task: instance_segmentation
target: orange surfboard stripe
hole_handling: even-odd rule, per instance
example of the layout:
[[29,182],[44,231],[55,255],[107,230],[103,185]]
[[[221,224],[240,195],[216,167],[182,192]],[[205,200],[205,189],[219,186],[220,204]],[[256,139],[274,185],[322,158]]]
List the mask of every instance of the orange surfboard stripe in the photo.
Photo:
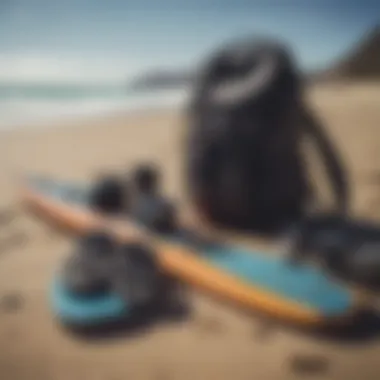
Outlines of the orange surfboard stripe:
[[[190,249],[177,245],[158,240],[157,247],[160,253],[158,256],[162,267],[166,272],[184,280],[193,285],[216,294],[221,297],[229,299],[249,309],[255,309],[279,318],[298,323],[309,325],[320,325],[346,321],[353,315],[360,305],[359,299],[354,295],[353,309],[344,315],[328,318],[320,314],[315,310],[290,300],[283,299],[272,293],[246,283],[228,274],[214,268]],[[130,223],[110,220],[83,209],[71,207],[64,203],[48,199],[26,188],[22,190],[22,198],[25,203],[55,223],[77,234],[81,234],[96,229],[105,229],[122,241],[127,241],[139,235],[139,231]]]

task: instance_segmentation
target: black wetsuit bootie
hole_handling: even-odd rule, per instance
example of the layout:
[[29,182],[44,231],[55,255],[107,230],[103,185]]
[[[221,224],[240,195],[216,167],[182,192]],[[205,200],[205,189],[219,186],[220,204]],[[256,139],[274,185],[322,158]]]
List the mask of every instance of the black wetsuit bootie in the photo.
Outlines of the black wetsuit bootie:
[[90,207],[94,210],[102,213],[111,214],[121,213],[124,210],[128,208],[129,200],[129,190],[127,184],[122,183],[121,180],[116,177],[112,176],[108,176],[99,179],[95,184],[91,192],[90,197]]
[[68,259],[64,266],[61,276],[66,288],[70,293],[79,297],[84,297],[106,291],[109,287],[109,265],[115,255],[116,245],[110,236],[102,232],[92,232],[85,236],[79,241],[74,253]]
[[159,268],[155,253],[143,243],[135,242],[122,245],[115,244],[110,237],[101,232],[95,232],[83,238],[79,243],[76,250],[59,275],[55,276],[50,291],[50,305],[55,316],[65,325],[72,328],[89,329],[132,319],[137,316],[144,316],[139,312],[151,310],[159,304],[161,295],[164,296],[164,277]]
[[172,233],[176,228],[177,222],[175,205],[173,203],[159,193],[160,174],[158,170],[154,165],[146,164],[137,167],[132,176],[132,185],[133,183],[135,193],[133,205],[131,207],[131,215],[134,220],[155,232],[162,233]]

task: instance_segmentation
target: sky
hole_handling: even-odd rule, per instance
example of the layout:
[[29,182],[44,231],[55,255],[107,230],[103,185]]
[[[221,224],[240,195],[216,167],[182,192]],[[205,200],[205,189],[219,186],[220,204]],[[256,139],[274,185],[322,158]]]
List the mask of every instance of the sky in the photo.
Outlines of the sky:
[[134,75],[156,67],[191,67],[197,64],[213,49],[228,39],[253,34],[269,35],[280,38],[291,46],[302,68],[309,69],[324,67],[342,55],[370,28],[380,21],[380,4],[367,0],[356,1],[346,0],[266,0],[259,1],[225,0],[28,0],[0,0],[0,81],[122,81]]

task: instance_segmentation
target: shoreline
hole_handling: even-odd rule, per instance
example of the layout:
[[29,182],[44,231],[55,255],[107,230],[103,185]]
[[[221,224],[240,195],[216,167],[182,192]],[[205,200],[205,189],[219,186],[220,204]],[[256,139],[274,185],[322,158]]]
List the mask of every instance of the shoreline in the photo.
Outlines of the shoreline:
[[185,107],[175,106],[171,106],[162,106],[142,108],[126,110],[104,112],[97,114],[78,116],[69,116],[65,117],[65,120],[61,120],[58,116],[51,119],[41,121],[41,122],[20,123],[19,125],[11,125],[0,128],[0,135],[6,136],[14,134],[23,133],[28,131],[32,132],[53,130],[64,128],[69,128],[69,129],[88,126],[108,123],[120,118],[140,118],[158,116],[170,112],[181,113]]
[[[38,130],[44,130],[60,128],[71,128],[80,125],[84,125],[104,123],[111,121],[117,118],[139,117],[141,115],[151,115],[164,113],[173,111],[177,112],[181,112],[185,111],[187,107],[186,102],[180,101],[181,104],[169,104],[153,106],[136,106],[128,109],[128,100],[125,100],[125,107],[118,107],[118,109],[99,111],[95,111],[92,113],[87,113],[80,115],[72,115],[68,114],[61,116],[40,117],[40,120],[35,121],[11,123],[2,122],[0,129],[0,135],[11,133],[15,131]],[[335,91],[341,95],[334,100],[337,107],[343,100],[352,96],[356,96],[360,92],[366,95],[367,101],[376,102],[376,98],[380,85],[380,81],[357,81],[347,80],[323,81],[319,80],[311,83],[306,82],[306,96],[308,97],[316,92],[326,91],[328,92]]]

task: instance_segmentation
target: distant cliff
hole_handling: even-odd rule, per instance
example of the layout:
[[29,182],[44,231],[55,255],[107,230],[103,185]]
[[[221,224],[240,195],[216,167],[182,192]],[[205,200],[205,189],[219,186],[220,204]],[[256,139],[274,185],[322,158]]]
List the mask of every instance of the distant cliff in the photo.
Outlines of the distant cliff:
[[323,77],[326,79],[380,79],[380,25],[378,25],[365,35],[362,39],[344,58],[340,60],[328,70],[323,73]]
[[159,71],[149,72],[140,76],[129,84],[129,89],[136,90],[155,90],[170,89],[184,87],[191,84],[195,74],[189,71],[171,70],[157,70]]
[[[317,72],[308,73],[304,73],[306,79],[311,82],[317,81],[354,80],[366,79],[373,80],[380,80],[380,25],[377,25],[368,33],[341,59],[330,67],[329,69]],[[171,89],[191,85],[195,79],[196,71],[184,70],[172,70],[166,69],[147,73],[140,76],[129,85],[129,88],[135,90],[154,90]]]

